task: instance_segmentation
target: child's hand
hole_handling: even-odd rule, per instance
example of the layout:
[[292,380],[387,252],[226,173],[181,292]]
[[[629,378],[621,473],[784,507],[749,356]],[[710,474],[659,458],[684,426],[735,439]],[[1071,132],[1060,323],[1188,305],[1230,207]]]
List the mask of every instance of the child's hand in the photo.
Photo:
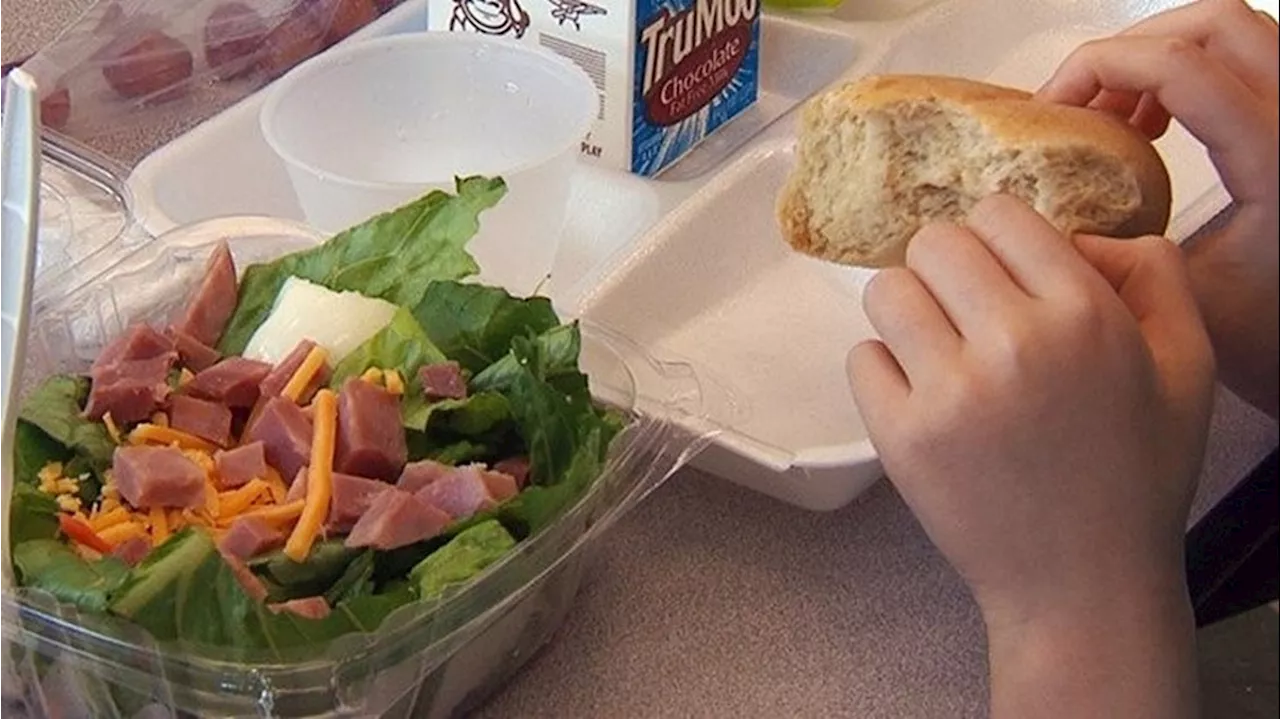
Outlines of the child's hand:
[[[889,476],[932,539],[970,585],[992,632],[993,676],[1021,668],[1029,650],[1098,690],[1109,681],[1072,666],[1072,658],[1042,656],[1045,643],[1058,651],[1096,633],[1115,640],[1131,630],[1159,638],[1142,619],[1164,616],[1158,607],[1172,601],[1173,616],[1186,608],[1180,544],[1207,433],[1214,374],[1212,353],[1176,246],[1160,238],[1120,241],[1081,236],[1075,246],[1032,210],[1013,198],[998,196],[979,203],[966,226],[934,225],[921,230],[908,246],[907,267],[881,270],[863,295],[867,315],[883,340],[861,343],[850,353],[849,372],[856,400]],[[1009,682],[993,686],[993,704],[1025,717],[1037,713],[1008,694]],[[1042,675],[1020,687],[1040,686],[1039,700],[1054,695]],[[1009,638],[1038,637],[1048,634],[1031,649]],[[1105,714],[1134,717],[1115,705]],[[1184,655],[1160,646],[1170,661]],[[1099,702],[1117,701],[1102,690]]]
[[1223,230],[1196,242],[1188,251],[1190,277],[1228,385],[1258,407],[1276,417],[1280,355],[1280,278],[1277,267],[1280,262],[1280,129],[1280,33],[1274,20],[1239,0],[1203,0],[1146,19],[1119,35],[1086,44],[1071,55],[1038,94],[1043,100],[1099,108],[1124,118],[1154,139],[1164,133],[1172,115],[1205,145],[1235,204],[1234,214]]

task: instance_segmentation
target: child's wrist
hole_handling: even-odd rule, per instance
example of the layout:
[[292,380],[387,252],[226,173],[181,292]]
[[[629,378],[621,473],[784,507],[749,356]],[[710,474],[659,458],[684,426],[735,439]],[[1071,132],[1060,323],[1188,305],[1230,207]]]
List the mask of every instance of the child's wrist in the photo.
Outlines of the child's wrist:
[[1084,601],[1080,595],[1056,605],[1041,605],[1036,613],[986,615],[991,669],[992,717],[1081,716],[1176,717],[1193,716],[1197,700],[1194,648],[1194,615],[1184,586],[1155,587],[1149,585],[1136,592],[1120,586],[1115,593],[1100,592]]

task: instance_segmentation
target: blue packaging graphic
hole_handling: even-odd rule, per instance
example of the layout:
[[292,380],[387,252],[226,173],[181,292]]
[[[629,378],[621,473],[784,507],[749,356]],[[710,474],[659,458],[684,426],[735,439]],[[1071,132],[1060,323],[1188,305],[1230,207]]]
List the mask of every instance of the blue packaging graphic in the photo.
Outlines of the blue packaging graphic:
[[760,32],[760,0],[636,0],[633,96],[631,139],[631,171],[652,177],[673,164],[700,142],[756,102],[758,91]]

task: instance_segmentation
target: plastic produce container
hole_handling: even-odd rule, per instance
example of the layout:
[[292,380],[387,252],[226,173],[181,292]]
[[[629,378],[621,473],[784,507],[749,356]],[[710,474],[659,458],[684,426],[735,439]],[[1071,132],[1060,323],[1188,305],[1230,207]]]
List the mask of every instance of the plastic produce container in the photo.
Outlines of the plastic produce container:
[[[374,633],[350,634],[295,656],[213,658],[198,647],[158,643],[139,627],[105,615],[91,615],[55,602],[49,594],[14,586],[6,537],[3,567],[4,716],[109,717],[446,717],[474,707],[505,681],[553,634],[571,609],[594,543],[603,531],[704,445],[710,434],[700,430],[707,402],[733,403],[728,395],[707,395],[687,366],[658,362],[625,339],[599,327],[584,325],[581,363],[597,399],[625,412],[629,426],[616,438],[603,474],[576,504],[474,579],[436,601],[401,606]],[[227,237],[239,267],[313,245],[323,238],[302,224],[259,217],[222,218],[179,228],[155,240],[138,231],[118,176],[76,153],[45,153],[40,259],[26,360],[20,380],[25,390],[49,373],[84,370],[101,348],[131,321],[156,320],[179,304],[217,241]],[[3,477],[6,515],[13,477]]]

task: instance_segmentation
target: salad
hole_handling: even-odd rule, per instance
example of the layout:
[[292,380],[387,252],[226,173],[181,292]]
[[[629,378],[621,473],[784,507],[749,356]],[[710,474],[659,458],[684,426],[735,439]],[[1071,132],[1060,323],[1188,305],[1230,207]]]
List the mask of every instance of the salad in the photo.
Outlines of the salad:
[[430,602],[477,575],[555,519],[596,481],[625,418],[595,405],[578,364],[582,336],[576,323],[562,323],[545,298],[516,298],[497,288],[462,281],[479,270],[465,248],[483,213],[507,191],[501,178],[459,178],[454,195],[438,191],[349,229],[314,248],[239,270],[226,243],[215,249],[188,300],[166,324],[134,324],[100,353],[86,374],[47,376],[26,398],[19,411],[13,447],[15,472],[8,523],[12,565],[18,585],[42,590],[84,612],[101,613],[134,622],[157,639],[215,656],[275,656],[356,632],[372,632],[392,611],[415,602]]

